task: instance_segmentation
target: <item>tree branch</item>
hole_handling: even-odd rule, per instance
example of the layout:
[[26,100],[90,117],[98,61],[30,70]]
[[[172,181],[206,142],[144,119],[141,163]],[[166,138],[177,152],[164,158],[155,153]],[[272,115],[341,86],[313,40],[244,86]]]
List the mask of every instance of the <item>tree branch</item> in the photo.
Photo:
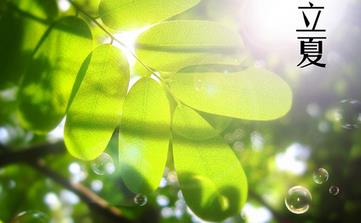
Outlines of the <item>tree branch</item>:
[[63,142],[57,142],[59,143],[37,145],[28,149],[19,150],[19,151],[12,152],[12,150],[6,146],[0,144],[0,167],[17,163],[23,163],[29,165],[43,175],[48,177],[65,188],[71,191],[81,198],[81,200],[87,204],[90,209],[95,211],[108,219],[112,222],[123,223],[131,223],[132,221],[125,218],[120,210],[116,208],[109,205],[108,202],[80,183],[73,183],[50,168],[46,166],[42,158],[48,155],[64,153],[65,151],[65,146]]
[[145,69],[151,72],[151,74],[152,74],[161,80],[162,80],[160,76],[158,76],[154,70],[147,65],[143,63],[131,49],[121,41],[118,39],[101,24],[93,17],[84,10],[83,10],[81,6],[80,6],[72,0],[68,0],[68,1],[76,10],[80,12],[91,20],[95,24],[105,33],[110,37],[112,41],[116,41],[117,42],[129,52]]
[[19,14],[25,17],[33,20],[43,24],[46,25],[50,25],[51,23],[51,22],[47,20],[36,16],[28,12],[24,11],[17,7],[14,3],[8,2],[7,1],[7,6],[12,10],[13,10]]
[[89,207],[91,209],[97,212],[113,222],[131,223],[131,221],[123,217],[123,215],[119,209],[109,206],[108,202],[80,183],[72,183],[62,176],[45,165],[45,164],[42,160],[38,160],[29,164],[39,172],[53,180],[55,182],[61,185],[65,188],[71,191],[81,198]]
[[53,154],[57,154],[64,153],[65,151],[65,146],[63,142],[57,142],[59,143],[49,144],[45,144],[35,145],[32,147],[28,149],[23,149],[18,151],[14,151],[6,146],[0,144],[0,167],[15,163],[28,163],[29,161],[33,161],[45,156]]

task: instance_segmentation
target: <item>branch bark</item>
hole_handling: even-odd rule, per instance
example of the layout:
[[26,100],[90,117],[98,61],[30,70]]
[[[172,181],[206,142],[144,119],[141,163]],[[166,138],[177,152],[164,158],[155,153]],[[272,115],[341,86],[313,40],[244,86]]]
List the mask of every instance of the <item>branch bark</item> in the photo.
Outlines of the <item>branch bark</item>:
[[42,158],[48,155],[55,154],[60,154],[65,152],[65,146],[63,142],[57,142],[59,143],[37,145],[30,148],[12,152],[12,150],[6,146],[0,144],[0,167],[13,164],[20,163],[26,164],[38,171],[38,172],[51,179],[55,182],[61,185],[65,188],[71,191],[77,195],[81,200],[87,204],[90,209],[105,217],[110,221],[120,223],[120,222],[129,223],[133,222],[123,216],[122,212],[118,209],[109,205],[108,202],[83,185],[79,183],[73,183],[69,181],[69,180],[50,168],[46,165]]

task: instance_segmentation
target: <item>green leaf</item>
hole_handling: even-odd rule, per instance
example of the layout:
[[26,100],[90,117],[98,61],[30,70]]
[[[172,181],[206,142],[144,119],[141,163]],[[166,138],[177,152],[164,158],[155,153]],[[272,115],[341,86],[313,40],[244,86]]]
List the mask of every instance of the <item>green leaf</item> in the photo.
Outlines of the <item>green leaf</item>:
[[126,29],[139,28],[156,23],[169,18],[182,12],[194,6],[200,2],[200,0],[101,0],[99,7],[99,13],[100,17],[106,25],[114,29]]
[[55,23],[44,35],[33,55],[19,91],[18,98],[19,105],[18,112],[18,116],[22,125],[26,128],[39,132],[46,132],[54,128],[64,116],[67,106],[69,97],[77,74],[84,59],[89,53],[92,47],[92,37],[90,29],[84,21],[76,17],[64,17]]
[[132,87],[125,100],[123,108],[123,113],[120,126],[119,145],[119,152],[121,176],[129,189],[137,193],[148,193],[157,188],[163,175],[164,169],[166,163],[169,143],[170,129],[170,112],[168,99],[163,89],[155,80],[148,78],[143,78]]
[[85,11],[89,14],[95,17],[98,17],[99,5],[101,0],[72,0],[76,3]]
[[[142,33],[137,40],[136,45],[136,54],[144,64],[162,73],[172,73],[177,71],[184,67],[192,65],[207,64],[240,64],[247,58],[247,54],[243,44],[242,40],[238,34],[218,23],[208,21],[190,20],[176,20],[158,24],[152,27],[148,30]],[[144,76],[150,72],[145,70],[139,62],[136,66],[136,70]]]
[[186,138],[196,140],[203,140],[215,137],[221,133],[215,129],[204,119],[195,111],[187,106],[180,105],[176,107],[176,108],[173,114],[172,128],[175,133]]
[[21,10],[22,10],[29,13],[34,16],[43,19],[47,19],[51,20],[58,16],[58,8],[57,4],[55,0],[45,0],[47,1],[41,0],[29,0],[25,1],[21,0],[9,0],[9,4],[13,4]]
[[222,133],[231,123],[232,122],[232,118],[216,115],[203,112],[199,112],[200,115],[211,124],[212,127],[214,128],[219,132],[217,133]]
[[219,115],[243,119],[254,120],[270,120],[278,118],[286,114],[290,109],[292,102],[292,93],[288,85],[282,79],[272,72],[262,69],[252,67],[238,72],[217,72],[203,71],[195,67],[180,71],[172,76],[169,84],[171,90],[175,96],[177,98],[187,105],[198,110]]
[[127,91],[129,80],[129,66],[127,61],[119,49],[111,45],[101,45],[94,50],[89,56],[89,61],[85,61],[81,70],[78,76],[80,84],[78,92],[75,86],[74,90],[76,93],[67,113],[67,117],[64,132],[64,140],[69,153],[80,159],[90,160],[94,159],[104,151],[115,129],[120,123],[122,104]]
[[51,0],[47,1],[37,0],[19,1],[21,0],[13,0],[3,4],[10,9],[2,13],[4,13],[0,18],[0,30],[7,30],[0,35],[0,53],[0,60],[1,74],[0,89],[5,89],[19,84],[21,75],[23,75],[28,63],[31,58],[31,53],[48,27],[47,25],[26,17],[20,16],[14,8],[17,7],[29,14],[33,15],[45,20],[50,19],[57,15],[57,6],[55,1]]
[[[215,221],[220,221],[230,216],[238,214],[245,203],[247,198],[247,179],[240,163],[231,149],[223,140],[220,136],[216,136],[210,139],[204,140],[194,140],[180,136],[179,134],[173,134],[173,151],[174,163],[181,189],[186,202],[193,212],[204,220]],[[173,119],[173,127],[174,132],[183,132],[183,135],[191,135],[195,131],[190,127],[187,134],[185,128],[174,123],[177,119]],[[198,125],[206,132],[213,132],[209,124],[203,123],[203,125]],[[202,117],[194,115],[192,118],[193,122],[202,123]]]

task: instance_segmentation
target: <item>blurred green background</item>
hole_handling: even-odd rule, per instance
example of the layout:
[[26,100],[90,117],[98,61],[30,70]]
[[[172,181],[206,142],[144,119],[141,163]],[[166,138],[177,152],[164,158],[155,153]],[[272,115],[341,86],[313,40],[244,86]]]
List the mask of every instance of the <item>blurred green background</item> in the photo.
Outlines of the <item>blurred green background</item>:
[[[258,1],[226,0],[204,0],[196,7],[175,17],[185,19],[205,19],[218,21],[239,31],[256,64],[280,75],[291,86],[294,95],[292,110],[283,118],[269,122],[255,122],[232,119],[223,136],[239,157],[247,175],[250,188],[248,202],[239,216],[232,216],[224,222],[280,222],[284,223],[303,222],[342,222],[349,223],[358,222],[361,205],[361,67],[361,20],[360,16],[361,4],[359,0],[325,3],[326,8],[321,16],[321,24],[327,29],[323,59],[327,64],[326,68],[309,67],[302,69],[296,67],[301,58],[296,34],[297,23],[302,20],[301,14],[297,9],[298,3],[282,0]],[[17,87],[29,57],[47,26],[44,22],[49,22],[63,15],[72,15],[77,12],[64,0],[60,0],[53,5],[46,1],[34,1],[44,8],[30,7],[23,1],[1,0],[0,5],[0,189],[0,222],[43,222],[75,223],[110,222],[106,215],[96,211],[73,192],[53,180],[54,174],[44,173],[44,169],[34,169],[25,163],[13,162],[6,154],[17,152],[23,155],[24,148],[46,142],[62,143],[62,124],[47,135],[38,135],[21,128],[15,115]],[[144,198],[132,193],[126,188],[117,174],[117,146],[114,139],[109,145],[105,155],[95,161],[87,162],[76,160],[62,150],[57,150],[43,157],[47,166],[71,182],[81,183],[113,206],[120,209],[126,217],[137,222],[202,222],[188,208],[179,190],[175,172],[167,168],[158,190]],[[297,184],[309,190],[312,197],[308,211],[299,215],[289,212],[284,202],[288,190]],[[84,9],[96,17],[98,0],[76,0]],[[318,168],[324,168],[328,173],[328,180],[320,184],[314,182],[313,175]],[[92,32],[100,40],[105,35],[94,25]],[[329,192],[331,186],[338,187],[338,193]],[[34,14],[38,21],[25,13]]]

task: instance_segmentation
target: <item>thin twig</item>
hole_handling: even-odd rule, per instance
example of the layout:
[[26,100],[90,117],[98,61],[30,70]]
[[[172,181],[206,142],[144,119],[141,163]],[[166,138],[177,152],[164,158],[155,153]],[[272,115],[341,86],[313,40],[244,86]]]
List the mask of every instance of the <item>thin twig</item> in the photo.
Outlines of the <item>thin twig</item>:
[[96,18],[90,15],[84,10],[76,3],[72,0],[68,0],[69,3],[77,10],[87,17],[93,22],[104,32],[113,40],[117,42],[124,48],[129,51],[130,54],[147,70],[159,78],[160,78],[159,76],[155,74],[155,71],[141,61],[135,54],[128,46],[118,39],[101,24],[96,20]]
[[0,144],[0,167],[16,163],[26,163],[30,161],[33,161],[42,157],[49,155],[64,153],[65,151],[65,146],[63,142],[57,142],[59,143],[49,144],[43,144],[35,145],[30,148],[24,149],[22,149],[18,151],[13,151],[8,147],[4,145]]
[[32,14],[22,10],[12,3],[10,2],[8,2],[7,5],[9,8],[15,11],[21,15],[25,17],[36,21],[43,24],[47,25],[51,25],[51,22],[47,20],[36,16]]
[[125,218],[120,210],[116,208],[109,205],[107,201],[102,198],[83,185],[79,183],[73,183],[53,170],[46,166],[42,158],[48,155],[60,154],[65,152],[65,146],[63,142],[59,142],[52,144],[44,144],[33,146],[33,147],[12,152],[12,149],[4,145],[0,144],[0,167],[17,163],[23,163],[29,165],[35,169],[39,172],[71,191],[80,197],[82,201],[86,203],[90,208],[108,219],[112,222],[118,222],[130,223],[133,222]]
[[65,188],[71,191],[81,198],[81,200],[85,202],[89,207],[90,209],[95,211],[113,222],[132,223],[129,219],[124,218],[122,212],[118,209],[109,205],[108,202],[83,185],[79,183],[72,183],[62,176],[45,165],[46,164],[40,159],[36,161],[28,163],[35,169],[55,182],[61,185]]

